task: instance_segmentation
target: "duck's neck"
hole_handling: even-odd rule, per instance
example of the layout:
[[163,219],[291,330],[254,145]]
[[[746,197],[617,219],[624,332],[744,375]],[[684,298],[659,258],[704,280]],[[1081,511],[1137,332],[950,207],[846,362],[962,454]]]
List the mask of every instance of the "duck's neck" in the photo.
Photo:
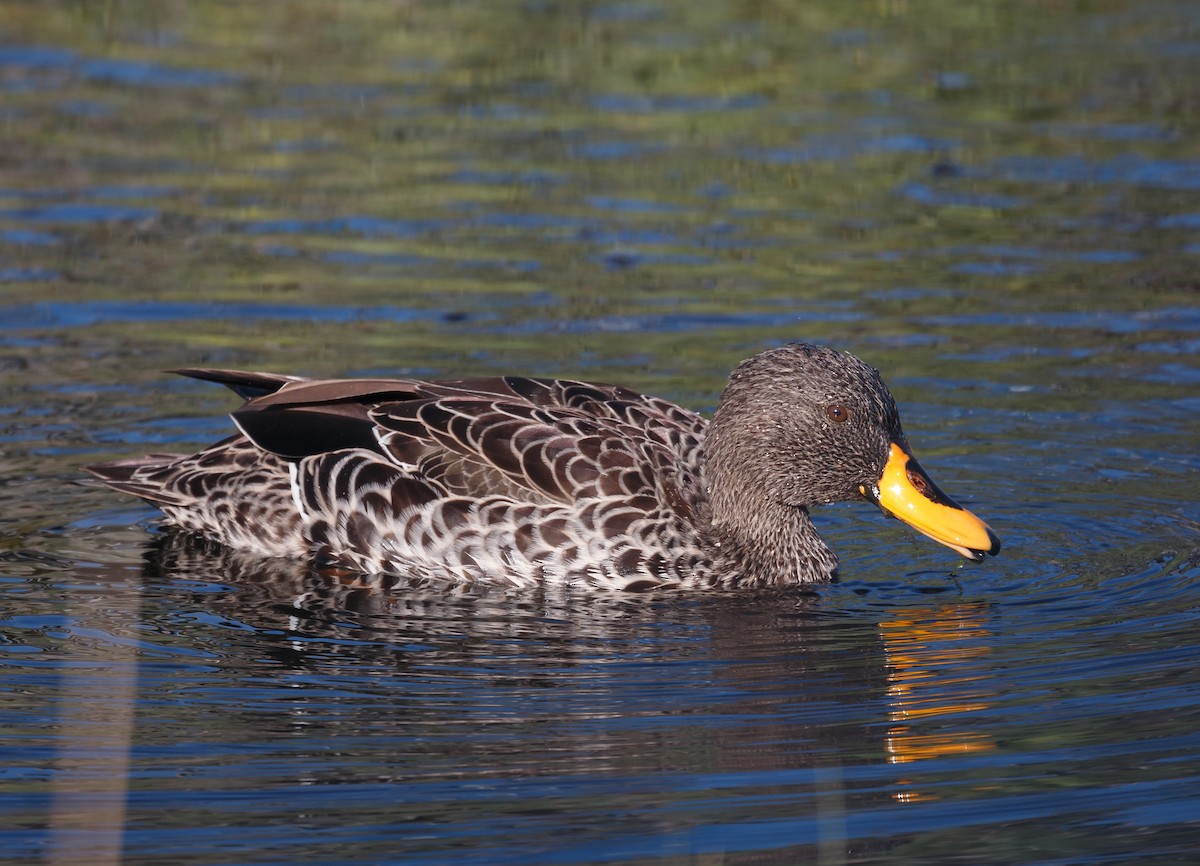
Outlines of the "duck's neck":
[[837,559],[817,534],[804,501],[798,501],[794,473],[805,471],[794,454],[782,453],[779,426],[762,419],[750,398],[763,390],[738,370],[730,377],[704,441],[704,482],[708,495],[708,524],[705,541],[714,562],[715,581],[772,584],[805,583],[829,579],[837,569]]
[[711,522],[707,540],[714,562],[714,578],[722,583],[777,585],[823,581],[832,577],[837,570],[837,558],[820,537],[805,508],[769,502],[758,502],[751,515],[742,507],[723,509],[719,495],[712,503]]

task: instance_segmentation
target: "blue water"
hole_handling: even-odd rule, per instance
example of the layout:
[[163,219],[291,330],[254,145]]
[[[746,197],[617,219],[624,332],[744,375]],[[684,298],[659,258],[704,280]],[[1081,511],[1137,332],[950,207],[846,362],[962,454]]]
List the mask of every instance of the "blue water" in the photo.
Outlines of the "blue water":
[[[1195,277],[1200,207],[1191,85],[1200,75],[1200,16],[1187,2],[1012,6],[809,3],[803,8],[649,2],[533,10],[521,4],[299,4],[292,13],[206,2],[93,14],[74,3],[0,3],[0,115],[7,136],[0,180],[0,837],[7,862],[550,864],[1186,864],[1200,847],[1200,498],[1200,316]],[[939,485],[990,522],[1005,543],[999,558],[968,564],[862,504],[821,509],[815,519],[843,562],[837,583],[767,592],[619,596],[573,590],[344,585],[299,563],[253,561],[164,531],[149,506],[79,482],[81,465],[125,455],[197,449],[231,432],[232,395],[161,371],[204,364],[328,376],[556,374],[618,382],[710,412],[730,368],[752,352],[796,338],[833,344],[878,366],[896,394],[913,448]]]

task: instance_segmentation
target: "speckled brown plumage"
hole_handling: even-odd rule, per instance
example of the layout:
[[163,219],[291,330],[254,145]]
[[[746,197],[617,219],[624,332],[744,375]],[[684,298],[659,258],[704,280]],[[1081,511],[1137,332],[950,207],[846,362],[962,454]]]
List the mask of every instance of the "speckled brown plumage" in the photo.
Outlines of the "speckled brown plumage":
[[[190,369],[179,373],[228,385],[248,401],[232,415],[241,432],[192,456],[156,455],[87,467],[107,485],[159,506],[170,522],[235,548],[267,556],[304,557],[360,572],[527,584],[554,581],[627,589],[805,582],[829,578],[838,563],[808,520],[810,505],[861,497],[861,485],[878,479],[891,441],[904,442],[894,402],[876,371],[849,354],[797,343],[760,353],[735,369],[712,422],[667,401],[616,386],[520,377],[434,382],[415,380],[308,380],[272,374]],[[850,421],[835,424],[826,414],[831,403],[850,407]]]

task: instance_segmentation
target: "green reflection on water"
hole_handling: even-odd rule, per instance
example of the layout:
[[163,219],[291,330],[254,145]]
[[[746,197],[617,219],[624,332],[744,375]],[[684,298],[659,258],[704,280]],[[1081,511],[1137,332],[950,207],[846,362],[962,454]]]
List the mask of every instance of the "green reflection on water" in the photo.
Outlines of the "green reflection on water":
[[[63,68],[11,66],[20,84],[8,91],[6,190],[58,191],[69,200],[95,201],[109,187],[155,187],[161,194],[120,199],[157,212],[148,220],[68,226],[65,250],[20,249],[16,257],[30,265],[52,261],[65,277],[53,286],[58,297],[278,298],[284,302],[437,305],[486,293],[549,290],[562,300],[561,319],[640,308],[648,299],[726,311],[766,299],[848,300],[870,313],[872,334],[911,329],[889,306],[863,297],[875,286],[965,286],[966,298],[914,298],[903,305],[908,316],[967,305],[985,290],[1022,309],[1138,308],[1189,299],[1191,290],[1150,260],[1158,240],[1136,230],[1114,238],[1104,221],[1117,218],[1111,197],[998,176],[939,178],[930,165],[987,166],[1001,156],[1080,156],[1100,163],[1129,153],[1130,143],[1104,131],[1140,125],[1151,131],[1136,146],[1161,160],[1185,156],[1195,108],[1179,98],[1178,59],[1138,70],[1147,99],[1131,106],[1127,80],[1113,72],[1113,57],[1146,64],[1144,45],[1174,35],[1133,14],[1133,3],[1086,3],[1086,17],[1111,52],[1079,36],[1076,7],[991,3],[665,3],[642,6],[572,3],[536,8],[517,3],[393,4],[304,2],[277,8],[202,3],[3,4],[8,41],[70,49],[78,61]],[[233,83],[190,87],[129,86],[86,67],[93,59],[229,73]],[[1036,274],[953,275],[955,263],[1013,264],[1003,252],[963,253],[963,247],[1025,247],[1037,245]],[[651,260],[629,272],[608,272],[594,258],[629,245],[648,253],[699,253],[709,261],[701,268]],[[352,216],[433,225],[409,235],[377,237],[330,228],[328,221]],[[1136,186],[1119,190],[1123,217],[1171,212],[1173,191]],[[1110,244],[1139,258],[1105,267],[1106,284],[1069,254]],[[677,210],[625,209],[599,223],[589,199],[597,195]],[[247,234],[246,227],[285,219],[308,221],[314,228]],[[896,192],[905,183],[953,194],[935,204]],[[421,257],[430,264],[411,268],[370,261],[391,256]],[[17,283],[10,298],[44,296],[44,286]],[[358,255],[359,267],[328,262],[329,251]],[[830,338],[848,340],[862,329],[834,327]],[[536,262],[538,271],[513,270],[513,262]],[[1019,206],[990,207],[996,196]]]

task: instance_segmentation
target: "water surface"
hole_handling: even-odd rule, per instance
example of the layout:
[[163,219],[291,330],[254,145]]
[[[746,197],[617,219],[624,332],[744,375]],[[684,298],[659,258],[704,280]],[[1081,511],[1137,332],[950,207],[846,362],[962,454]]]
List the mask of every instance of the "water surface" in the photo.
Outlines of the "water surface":
[[[3,0],[0,4],[0,748],[0,839],[11,862],[800,863],[1189,864],[1200,841],[1200,505],[1198,501],[1200,170],[1195,82],[1200,74],[1200,14],[1187,2],[1020,3],[495,3],[81,4]],[[1000,558],[972,566],[860,504],[823,509],[816,519],[843,562],[838,583],[776,592],[637,596],[342,585],[297,564],[252,562],[163,532],[151,508],[77,483],[80,464],[152,451],[196,449],[229,432],[230,395],[159,371],[203,364],[321,375],[561,374],[624,383],[708,412],[733,364],[760,348],[796,338],[848,348],[881,369],[898,397],[910,440],[937,483],[989,521],[1006,544]]]

